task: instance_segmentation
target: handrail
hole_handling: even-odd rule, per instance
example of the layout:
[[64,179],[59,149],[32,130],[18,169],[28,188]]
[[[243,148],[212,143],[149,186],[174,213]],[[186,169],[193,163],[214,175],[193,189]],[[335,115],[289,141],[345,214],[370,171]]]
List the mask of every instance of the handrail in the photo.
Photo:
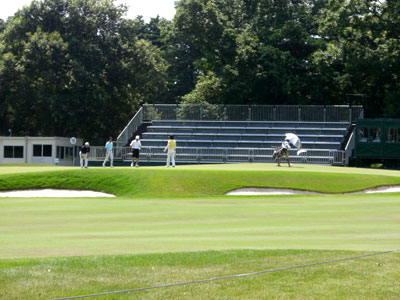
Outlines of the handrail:
[[305,121],[328,122],[343,122],[350,123],[363,116],[363,106],[337,105],[228,105],[206,104],[143,104],[144,114],[145,120],[193,120],[202,121],[206,120],[211,121]]
[[349,160],[352,152],[355,147],[355,133],[354,135],[355,130],[354,129],[352,133],[351,131],[351,134],[347,143],[344,150],[345,154],[345,165],[348,166],[349,164]]
[[124,145],[128,143],[129,139],[142,123],[143,121],[143,108],[141,107],[127,125],[119,135],[117,139],[117,145],[121,145],[122,144]]

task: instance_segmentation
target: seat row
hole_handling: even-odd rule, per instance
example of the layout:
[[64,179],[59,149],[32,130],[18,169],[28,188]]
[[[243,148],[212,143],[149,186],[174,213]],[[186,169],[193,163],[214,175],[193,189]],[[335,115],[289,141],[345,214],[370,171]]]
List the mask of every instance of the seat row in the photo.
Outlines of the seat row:
[[176,126],[199,127],[264,127],[285,127],[294,128],[299,127],[304,128],[348,128],[350,124],[347,122],[330,122],[290,121],[210,121],[206,120],[202,121],[172,120],[154,120],[151,125],[158,126]]
[[279,133],[283,135],[289,132],[297,134],[325,134],[340,135],[344,135],[347,130],[346,128],[308,128],[304,127],[300,128],[284,127],[232,127],[200,126],[150,126],[146,129],[150,132],[173,132],[177,134],[186,133],[223,133],[246,134],[253,134],[251,133],[266,134]]
[[[278,140],[284,138],[284,134],[278,133],[269,133],[265,134],[261,133],[217,133],[205,132],[207,133],[188,132],[182,133],[173,131],[169,132],[147,132],[143,133],[143,138],[148,139],[165,139],[168,135],[172,135],[181,140],[195,139],[200,140],[232,140],[261,141]],[[298,134],[299,138],[303,141],[341,142],[343,138],[343,135],[315,134]]]
[[190,121],[158,120],[147,126],[147,131],[142,134],[142,146],[155,147],[165,146],[168,135],[174,135],[180,147],[197,148],[195,147],[208,148],[272,148],[280,146],[285,137],[285,133],[293,133],[298,135],[302,141],[303,148],[308,149],[323,149],[336,150],[340,149],[348,129],[348,123],[342,122],[292,122],[288,121],[282,122],[249,122],[227,121]]
[[[176,140],[178,145],[182,147],[193,147],[212,148],[216,147],[227,148],[271,148],[278,147],[282,144],[282,140],[270,140],[266,141],[254,140],[222,140],[213,139],[215,140],[197,139],[180,139],[177,136]],[[303,148],[308,149],[330,149],[332,150],[339,149],[341,144],[340,142],[330,142],[306,141],[302,143]],[[143,146],[150,147],[161,146],[166,145],[166,139],[150,139],[146,138],[141,140]]]

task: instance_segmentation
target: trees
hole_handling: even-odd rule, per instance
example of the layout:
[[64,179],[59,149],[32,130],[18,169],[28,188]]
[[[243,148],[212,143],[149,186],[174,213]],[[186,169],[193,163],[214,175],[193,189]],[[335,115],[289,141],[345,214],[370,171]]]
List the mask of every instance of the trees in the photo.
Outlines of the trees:
[[165,78],[167,85],[163,93],[152,99],[152,103],[179,103],[182,97],[188,93],[194,88],[196,76],[196,67],[193,65],[196,60],[201,58],[201,53],[189,44],[184,43],[179,31],[177,31],[172,21],[167,20],[159,17],[153,18],[147,24],[140,16],[133,20],[129,20],[129,22],[135,23],[136,34],[138,38],[147,40],[160,49],[162,56],[168,64],[168,67]]
[[0,112],[2,119],[2,131],[10,126],[15,134],[78,136],[97,139],[116,134],[123,128],[141,103],[147,101],[164,92],[165,86],[165,74],[167,65],[159,49],[148,41],[139,38],[131,33],[136,31],[135,24],[123,19],[126,8],[122,6],[115,6],[112,0],[46,0],[41,2],[35,1],[7,21],[5,29],[0,36]]
[[[182,43],[199,52],[200,56],[192,63],[196,68],[196,87],[184,99],[193,103],[197,97],[201,103],[214,90],[216,81],[221,91],[218,96],[208,98],[214,103],[249,104],[363,104],[369,116],[400,116],[398,107],[400,91],[399,79],[400,61],[399,52],[400,5],[398,1],[390,0],[270,0],[266,1],[248,0],[180,0],[178,4],[174,25]],[[354,97],[349,95],[363,95],[363,97]]]
[[[321,41],[313,37],[317,33],[318,25],[315,19],[317,12],[316,5],[322,6],[322,1],[296,0],[275,1],[221,0],[183,0],[178,3],[175,25],[185,43],[192,45],[202,53],[202,57],[196,61],[201,80],[211,71],[222,83],[223,88],[218,101],[222,103],[253,104],[291,103],[293,104],[305,101],[309,98],[311,57],[312,53],[320,47]],[[201,83],[204,90],[204,79]]]
[[5,27],[5,23],[3,19],[0,18],[0,33],[4,31]]
[[330,6],[321,12],[319,33],[328,41],[328,48],[319,50],[314,55],[314,63],[319,72],[321,81],[326,83],[320,86],[325,88],[328,95],[337,95],[342,97],[346,94],[363,94],[366,96],[358,99],[365,106],[367,115],[376,117],[380,116],[395,117],[400,117],[399,110],[394,108],[400,101],[400,87],[399,83],[400,68],[399,15],[399,5],[392,1],[377,1],[357,0],[343,1],[329,1]]
[[[114,0],[37,0],[5,22],[0,19],[0,131],[5,132],[12,127],[15,134],[55,135],[77,135],[98,138],[116,134],[123,128],[141,103],[194,103],[231,104],[363,104],[368,116],[400,117],[400,3],[393,0],[177,0],[177,11],[173,22],[155,16],[147,24],[140,16],[132,20],[122,18],[127,8],[114,5]],[[365,95],[361,97],[347,96],[354,94]]]

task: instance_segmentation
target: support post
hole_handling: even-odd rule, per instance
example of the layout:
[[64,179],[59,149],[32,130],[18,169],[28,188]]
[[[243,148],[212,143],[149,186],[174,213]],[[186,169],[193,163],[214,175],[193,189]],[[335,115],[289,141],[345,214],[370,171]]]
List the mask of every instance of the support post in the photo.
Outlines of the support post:
[[301,119],[301,108],[302,107],[298,106],[298,120],[300,123]]

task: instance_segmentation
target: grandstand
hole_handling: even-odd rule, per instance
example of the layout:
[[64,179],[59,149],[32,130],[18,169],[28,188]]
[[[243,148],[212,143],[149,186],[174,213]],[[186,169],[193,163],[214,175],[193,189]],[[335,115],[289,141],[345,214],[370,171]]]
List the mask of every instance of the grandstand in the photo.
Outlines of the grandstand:
[[273,162],[272,154],[275,148],[280,145],[286,133],[296,133],[302,141],[303,149],[308,149],[306,153],[296,156],[295,151],[290,151],[293,162],[338,165],[344,165],[352,147],[352,125],[356,119],[363,117],[363,108],[359,106],[309,106],[287,105],[244,106],[226,105],[144,105],[132,119],[118,137],[117,142],[122,148],[119,154],[122,160],[129,160],[129,149],[125,148],[135,134],[140,134],[142,142],[141,160],[149,162],[165,162],[166,154],[162,151],[166,144],[168,134],[174,135],[178,145],[177,152],[177,161],[188,163],[253,162]]

